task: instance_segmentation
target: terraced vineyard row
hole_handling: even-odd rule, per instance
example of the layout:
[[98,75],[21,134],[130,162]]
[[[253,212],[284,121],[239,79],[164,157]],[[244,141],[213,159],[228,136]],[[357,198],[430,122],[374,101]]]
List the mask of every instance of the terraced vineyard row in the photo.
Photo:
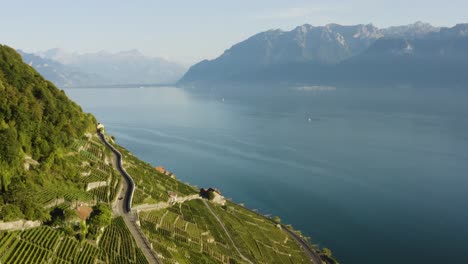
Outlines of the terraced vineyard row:
[[91,175],[83,177],[85,183],[96,182],[102,181],[106,181],[106,182],[111,179],[110,178],[112,174],[111,172],[105,172],[99,169],[93,168],[90,169],[89,174]]
[[93,195],[85,190],[67,189],[58,189],[53,186],[49,186],[51,187],[46,188],[42,191],[35,194],[34,199],[39,203],[45,205],[57,199],[62,198],[66,201],[72,202],[77,200],[84,201],[93,201]]
[[107,186],[103,186],[101,187],[95,188],[89,191],[94,195],[94,197],[95,199],[100,201],[109,202],[107,203],[111,202],[109,189]]
[[[80,181],[82,185],[81,189],[73,188],[68,189],[66,188],[57,189],[56,186],[45,186],[42,191],[34,193],[34,199],[44,206],[49,205],[55,201],[63,199],[69,203],[76,201],[93,202],[97,197],[97,201],[111,202],[114,199],[120,179],[120,175],[114,170],[112,166],[106,163],[105,152],[105,148],[100,142],[93,139],[86,140],[82,139],[74,142],[71,148],[78,152],[65,156],[69,164],[74,164],[82,174],[82,178]],[[91,192],[86,192],[86,184],[93,182],[100,182],[102,181],[108,182],[107,190],[102,192],[97,191]]]
[[[159,210],[140,213],[140,220],[142,228],[149,238],[157,252],[163,255],[165,262],[172,263],[176,261],[180,263],[229,263],[235,261],[239,263],[240,259],[231,245],[227,244],[223,235],[221,228],[210,215],[206,210],[201,201],[195,200],[182,204],[180,208],[178,205],[172,207],[168,210]],[[190,209],[190,218],[193,222],[186,220],[181,212],[181,207],[186,207],[183,209],[187,214]]]
[[188,203],[184,203],[179,207],[171,207],[170,210],[175,213],[180,214],[185,219],[190,222],[196,223],[200,227],[205,230],[209,230],[215,240],[225,245],[229,245],[229,240],[226,236],[224,231],[217,221],[210,213],[204,205],[202,201],[198,200],[193,200]]
[[87,263],[95,263],[96,260],[106,260],[101,257],[100,250],[88,243],[79,243],[74,239],[65,236],[60,232],[47,226],[42,227],[26,230],[28,231],[4,232],[0,233],[0,259],[1,263]]
[[225,210],[217,205],[211,204],[209,205],[222,221],[235,241],[237,246],[246,257],[259,263],[310,263],[310,260],[292,238],[279,228],[272,222],[234,203],[228,202]]
[[134,193],[133,200],[133,205],[137,205],[146,203],[150,204],[152,203],[156,203],[157,201],[143,191],[138,188],[136,188]]
[[[115,243],[112,250],[106,246],[97,247],[87,242],[78,242],[74,237],[70,237],[59,231],[46,226],[31,229],[21,232],[0,232],[0,263],[108,263],[147,263],[143,253],[137,248],[122,219],[118,218],[106,229],[101,241],[108,241]],[[110,203],[115,198],[121,179],[120,175],[109,162],[112,158],[98,139],[93,138],[75,141],[73,145],[74,152],[68,153],[65,157],[67,163],[77,167],[70,178],[73,182],[78,179],[78,183],[69,188],[57,188],[53,185],[47,186],[42,190],[32,194],[34,199],[44,206],[56,206],[65,209],[75,205],[79,201],[87,202],[92,204],[99,201]],[[105,186],[85,191],[87,183],[107,181]]]
[[34,244],[44,248],[54,248],[58,242],[59,234],[52,229],[46,226],[42,226],[44,227],[39,227],[34,229],[30,229],[23,232],[21,236],[23,239],[28,241]]
[[78,140],[73,143],[71,147],[76,151],[80,152],[83,155],[90,159],[95,160],[102,160],[105,154],[105,148],[99,141],[89,140],[85,140],[81,139],[83,140]]
[[[140,213],[140,221],[143,229],[152,242],[156,250],[162,254],[167,261],[177,261],[184,263],[185,255],[194,253],[187,253],[194,250],[210,257],[211,261],[226,263],[233,260],[242,262],[223,229],[200,200],[194,200],[173,206],[165,210],[158,210]],[[255,263],[310,263],[309,259],[297,244],[288,235],[269,220],[230,202],[225,208],[215,204],[209,203],[210,207],[222,221],[242,254]],[[193,255],[198,261],[202,261],[199,256]]]
[[112,171],[112,176],[110,184],[108,185],[109,191],[109,201],[111,201],[116,198],[116,194],[117,194],[120,183],[122,179],[120,175],[115,171],[116,170]]
[[81,169],[83,172],[83,183],[87,184],[97,182],[107,182],[107,186],[96,188],[89,191],[89,195],[95,200],[109,203],[113,201],[117,192],[121,178],[120,174],[117,173],[111,164],[107,163],[113,158],[106,148],[95,135],[90,140],[79,140],[73,143],[73,147],[79,154],[72,157],[75,161],[76,164],[81,164]]
[[114,219],[109,227],[107,227],[103,235],[99,244],[99,248],[87,242],[78,242],[75,238],[69,237],[57,230],[46,226],[31,229],[24,231],[4,232],[0,232],[0,263],[9,263],[13,264],[20,263],[90,263],[123,263],[148,264],[143,254],[136,244],[124,223],[123,219],[119,217]]
[[31,243],[21,240],[16,245],[12,250],[14,254],[10,253],[6,258],[2,259],[3,263],[43,263],[47,261],[52,255],[52,251],[45,249]]
[[[122,154],[125,161],[124,166],[126,170],[132,177],[137,188],[142,192],[153,199],[154,202],[167,202],[169,198],[168,192],[174,192],[178,194],[178,196],[185,196],[198,193],[198,190],[193,187],[161,173],[155,170],[152,166],[137,159],[130,153],[126,150],[120,147],[117,147]],[[133,200],[133,205],[136,205],[143,200],[137,198],[136,200]]]
[[113,220],[111,225],[106,229],[99,243],[99,247],[107,254],[108,259],[110,263],[131,263],[144,264],[148,263],[146,259],[141,251],[137,246],[130,233],[124,221],[121,217],[118,217]]
[[68,237],[63,237],[62,241],[57,249],[57,259],[61,259],[63,261],[73,261],[76,257],[80,248],[79,243],[76,239]]

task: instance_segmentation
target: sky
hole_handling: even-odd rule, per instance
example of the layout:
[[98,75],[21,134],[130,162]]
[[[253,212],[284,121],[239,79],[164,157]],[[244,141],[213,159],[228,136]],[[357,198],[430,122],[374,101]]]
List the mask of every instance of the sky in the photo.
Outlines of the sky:
[[377,0],[321,0],[317,1],[291,0],[237,0],[233,1],[213,0],[181,1],[137,0],[133,1],[115,0],[40,0],[0,0],[0,43],[30,52],[59,48],[72,52],[95,52],[103,50],[113,52],[136,49],[149,56],[161,57],[188,65],[195,63],[201,60],[214,58],[233,45],[259,32],[271,29],[290,30],[297,26],[307,23],[317,26],[329,23],[349,24],[366,24],[371,23],[379,27],[408,24],[418,21],[428,22],[437,26],[452,26],[458,23],[468,23],[468,1],[464,0],[404,0],[383,1]]

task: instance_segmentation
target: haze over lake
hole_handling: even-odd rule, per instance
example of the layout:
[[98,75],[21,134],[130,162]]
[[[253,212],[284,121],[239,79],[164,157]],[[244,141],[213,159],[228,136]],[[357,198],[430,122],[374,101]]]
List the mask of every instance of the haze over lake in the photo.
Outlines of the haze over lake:
[[467,93],[460,90],[411,88],[355,90],[348,88],[309,91],[300,89],[281,96],[249,96],[195,95],[174,87],[149,88],[119,88],[67,89],[66,93],[87,111],[93,113],[106,127],[108,133],[116,137],[116,141],[139,157],[155,166],[160,165],[175,173],[180,180],[202,187],[217,187],[228,197],[266,214],[279,215],[284,223],[289,223],[312,238],[313,242],[331,248],[341,263],[468,263],[468,257],[465,252],[468,244],[468,99]]

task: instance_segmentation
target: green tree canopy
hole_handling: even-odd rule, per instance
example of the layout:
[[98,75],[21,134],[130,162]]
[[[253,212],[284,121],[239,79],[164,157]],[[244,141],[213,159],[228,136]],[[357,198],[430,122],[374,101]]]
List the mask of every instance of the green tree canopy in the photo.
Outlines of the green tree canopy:
[[0,216],[4,221],[9,222],[7,221],[12,221],[24,218],[24,216],[22,212],[19,207],[13,204],[9,204],[2,206],[0,209]]
[[104,228],[111,224],[112,218],[112,214],[111,209],[105,204],[102,203],[95,205],[91,214],[87,222],[88,224],[89,231],[92,235],[96,235],[102,227],[103,228]]
[[[65,149],[69,148],[72,142],[95,127],[96,120],[92,115],[84,113],[78,105],[67,98],[64,91],[59,89],[41,76],[31,67],[24,63],[20,55],[12,48],[0,44],[0,196],[5,202],[7,213],[16,212],[18,208],[26,219],[47,219],[48,215],[34,200],[31,196],[32,190],[38,190],[44,184],[52,182],[56,183],[65,182],[63,177],[68,177],[77,187],[81,184],[76,179],[77,172],[71,171],[71,166],[64,164],[58,153],[63,153]],[[24,167],[26,155],[37,161],[39,165],[30,170]],[[1,214],[0,218],[5,217],[10,218],[10,214]],[[17,192],[10,192],[12,188]],[[28,190],[23,192],[27,185]]]

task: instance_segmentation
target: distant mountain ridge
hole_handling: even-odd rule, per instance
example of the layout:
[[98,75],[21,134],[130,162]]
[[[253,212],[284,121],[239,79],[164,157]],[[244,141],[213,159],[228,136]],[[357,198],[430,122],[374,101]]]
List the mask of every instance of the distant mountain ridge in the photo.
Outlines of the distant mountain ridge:
[[179,64],[160,58],[148,57],[136,50],[123,51],[114,53],[104,51],[93,53],[70,53],[60,49],[55,48],[33,54],[26,53],[22,52],[24,58],[27,63],[34,62],[30,65],[35,67],[38,71],[51,81],[62,87],[92,86],[105,85],[144,84],[159,84],[172,83],[176,81],[185,73],[186,69]]
[[[452,80],[456,77],[464,77],[450,73],[445,74],[446,70],[457,70],[467,63],[464,59],[468,51],[466,40],[468,36],[468,24],[460,24],[450,28],[438,28],[422,22],[417,22],[410,25],[380,29],[371,24],[365,25],[344,26],[333,24],[317,27],[306,24],[289,31],[271,30],[257,34],[233,46],[216,59],[203,61],[192,66],[178,83],[182,85],[199,83],[244,82],[275,82],[315,84],[332,84],[343,83],[350,80],[357,81],[353,76],[360,76],[362,83],[369,80],[378,81],[371,74],[367,75],[360,74],[364,68],[391,81],[400,79],[406,82],[410,81],[413,70],[416,82],[423,80],[418,71],[424,68],[429,77],[440,76],[440,80]],[[396,71],[397,75],[385,76],[385,71]],[[425,64],[430,61],[434,65],[430,70]],[[437,68],[439,64],[448,68]],[[392,66],[406,70],[402,72]],[[457,83],[462,83],[455,79]]]
[[427,34],[439,32],[442,29],[439,27],[435,27],[428,23],[420,22],[422,21],[418,21],[412,24],[400,26],[394,26],[383,29],[380,30],[385,38],[408,38],[412,39],[426,36]]
[[82,54],[74,53],[67,53],[59,49],[53,49],[40,53],[46,58],[56,60],[64,64],[76,67],[86,73],[90,73],[99,75],[106,79],[110,80],[109,84],[129,84],[138,83],[142,84],[171,83],[176,81],[185,73],[186,69],[182,66],[176,63],[168,61],[164,59],[155,57],[147,57],[137,50],[130,50],[113,53],[102,51],[94,53],[86,53]]
[[25,52],[20,50],[16,50],[22,57],[24,62],[35,69],[48,80],[52,81],[55,84],[60,87],[71,87],[91,85],[92,86],[103,84],[108,82],[104,78],[96,74],[86,73],[74,67],[65,65],[57,61],[51,59],[43,58],[34,54]]

